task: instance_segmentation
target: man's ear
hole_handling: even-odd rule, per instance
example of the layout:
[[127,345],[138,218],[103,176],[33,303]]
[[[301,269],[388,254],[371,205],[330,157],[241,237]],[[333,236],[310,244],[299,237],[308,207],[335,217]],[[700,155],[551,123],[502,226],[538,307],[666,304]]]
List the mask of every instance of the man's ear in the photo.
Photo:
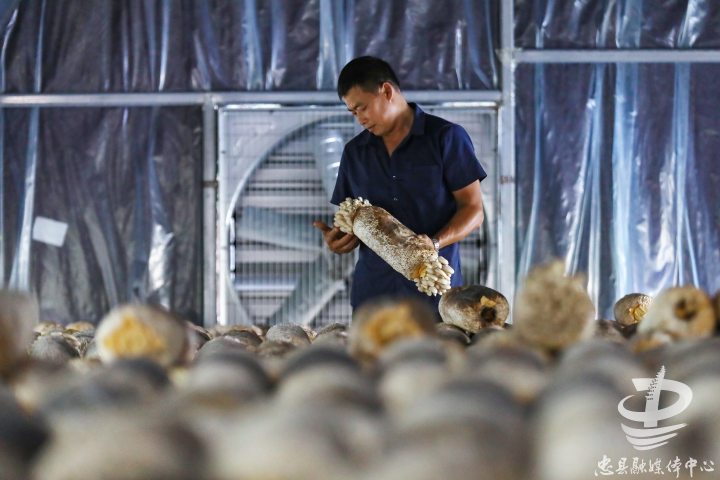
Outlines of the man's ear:
[[392,85],[388,82],[384,82],[381,87],[381,93],[385,96],[388,101],[392,100],[392,99],[394,95],[394,91]]

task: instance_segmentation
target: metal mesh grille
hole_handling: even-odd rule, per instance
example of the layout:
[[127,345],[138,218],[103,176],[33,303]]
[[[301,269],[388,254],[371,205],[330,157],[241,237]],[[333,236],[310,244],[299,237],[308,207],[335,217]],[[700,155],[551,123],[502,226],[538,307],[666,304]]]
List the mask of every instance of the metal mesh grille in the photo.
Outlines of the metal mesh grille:
[[[332,322],[350,323],[349,291],[357,253],[339,256],[330,253],[324,244],[321,233],[311,225],[316,219],[331,224],[336,207],[329,203],[343,146],[362,130],[344,108],[335,107],[301,108],[296,107],[258,108],[226,107],[220,111],[219,134],[219,266],[220,277],[218,307],[220,321],[227,324],[297,322],[319,327]],[[496,241],[495,188],[495,112],[491,110],[448,107],[427,107],[426,111],[446,118],[465,127],[474,142],[479,159],[490,176],[482,185],[486,212],[485,227],[474,232],[460,243],[464,282],[494,285],[496,277],[493,245]]]

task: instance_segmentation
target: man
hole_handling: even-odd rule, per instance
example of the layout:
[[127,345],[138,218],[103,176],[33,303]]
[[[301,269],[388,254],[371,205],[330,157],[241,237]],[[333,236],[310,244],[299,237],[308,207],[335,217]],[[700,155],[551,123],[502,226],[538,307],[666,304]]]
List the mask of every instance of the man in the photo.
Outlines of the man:
[[[345,146],[331,203],[338,205],[348,197],[368,199],[374,205],[385,209],[447,259],[454,270],[451,281],[452,286],[462,285],[460,260],[457,242],[481,225],[484,218],[480,185],[486,174],[476,158],[470,138],[462,127],[435,116],[426,114],[415,104],[408,104],[402,95],[398,79],[390,66],[381,59],[367,56],[354,59],[343,68],[338,81],[338,94],[365,130]],[[374,297],[382,295],[409,296],[423,299],[437,309],[440,296],[430,297],[418,290],[415,284],[394,270],[355,236],[342,233],[337,227],[331,228],[322,222],[315,222],[331,251],[338,254],[347,254],[360,245],[360,256],[355,270],[350,303],[354,309]]]

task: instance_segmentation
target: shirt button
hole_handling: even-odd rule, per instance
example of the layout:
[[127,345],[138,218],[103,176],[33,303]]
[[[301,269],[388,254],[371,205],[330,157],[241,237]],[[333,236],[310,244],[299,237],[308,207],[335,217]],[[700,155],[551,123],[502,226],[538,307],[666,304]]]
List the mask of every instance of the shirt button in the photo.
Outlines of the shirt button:
[[394,179],[397,177],[394,175],[391,177]]
[[395,201],[397,201],[397,198],[392,199]]

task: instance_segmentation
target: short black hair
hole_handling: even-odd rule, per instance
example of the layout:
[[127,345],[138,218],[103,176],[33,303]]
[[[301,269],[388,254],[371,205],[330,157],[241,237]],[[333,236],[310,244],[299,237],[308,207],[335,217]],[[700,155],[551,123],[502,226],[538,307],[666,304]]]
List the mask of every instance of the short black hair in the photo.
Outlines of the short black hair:
[[369,56],[363,56],[354,59],[345,65],[340,74],[338,81],[337,92],[340,100],[354,87],[358,86],[367,92],[372,92],[380,88],[385,82],[389,83],[400,91],[400,84],[391,66],[386,62],[380,58]]

